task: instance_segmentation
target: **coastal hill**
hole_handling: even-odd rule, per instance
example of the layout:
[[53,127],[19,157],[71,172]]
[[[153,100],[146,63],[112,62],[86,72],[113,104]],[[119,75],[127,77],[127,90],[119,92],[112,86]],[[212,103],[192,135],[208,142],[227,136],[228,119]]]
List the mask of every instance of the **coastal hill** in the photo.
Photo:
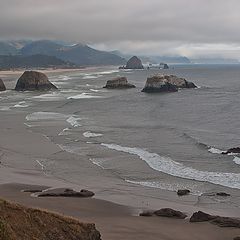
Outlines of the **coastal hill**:
[[62,60],[71,62],[78,65],[82,66],[97,65],[116,65],[123,64],[127,61],[125,59],[114,54],[108,52],[102,51],[97,50],[92,48],[87,45],[79,44],[72,45],[70,46],[62,45],[58,43],[46,40],[36,41],[26,45],[21,49],[20,53],[23,55],[31,55],[40,54],[54,56]]
[[60,239],[77,240],[75,239],[88,240],[101,240],[100,233],[96,229],[94,224],[86,223],[82,223],[72,218],[67,217],[41,210],[23,207],[23,206],[11,203],[0,199],[0,240],[13,240],[20,239],[29,240]]
[[76,67],[76,65],[72,63],[64,61],[60,59],[53,56],[41,55],[42,54],[37,54],[35,55],[26,56],[20,55],[14,55],[16,56],[8,55],[0,56],[0,70],[5,70],[21,68],[41,68],[54,67],[71,68]]
[[[4,42],[0,42],[0,54],[1,58],[0,67],[1,69],[7,66],[8,68],[24,67],[28,68],[33,67],[50,67],[54,66],[59,67],[59,65],[69,65],[69,67],[73,67],[72,65],[79,66],[77,67],[86,66],[116,65],[121,65],[126,63],[125,59],[115,54],[104,51],[100,51],[90,47],[87,45],[80,44],[68,45],[63,43],[46,40],[42,40],[40,41],[24,41],[14,42],[8,41]],[[31,64],[32,60],[35,63]],[[49,58],[50,56],[56,58]]]

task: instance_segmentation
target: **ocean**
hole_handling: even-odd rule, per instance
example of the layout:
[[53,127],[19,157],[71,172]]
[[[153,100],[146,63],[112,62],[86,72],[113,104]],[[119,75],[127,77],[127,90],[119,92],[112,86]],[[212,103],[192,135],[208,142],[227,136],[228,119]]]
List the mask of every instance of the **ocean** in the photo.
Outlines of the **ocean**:
[[[28,130],[42,135],[58,146],[60,150],[80,157],[66,161],[53,159],[36,159],[36,167],[47,174],[79,185],[79,175],[83,172],[91,174],[90,168],[99,168],[98,177],[100,179],[111,175],[111,179],[117,179],[123,189],[125,184],[146,188],[174,191],[187,188],[196,196],[217,191],[234,192],[238,198],[240,186],[240,155],[222,155],[221,152],[229,148],[240,146],[240,65],[172,65],[169,70],[152,69],[148,70],[119,70],[115,67],[92,68],[83,70],[48,74],[50,81],[58,87],[60,91],[50,92],[28,92],[20,93],[10,90],[0,93],[0,115],[24,113],[23,123]],[[165,73],[177,75],[195,83],[198,89],[183,89],[173,93],[146,94],[141,92],[148,76]],[[119,90],[110,90],[102,88],[108,80],[117,76],[126,76],[129,82],[136,85],[135,89]],[[82,165],[81,159],[90,163]],[[113,191],[118,191],[115,185]]]

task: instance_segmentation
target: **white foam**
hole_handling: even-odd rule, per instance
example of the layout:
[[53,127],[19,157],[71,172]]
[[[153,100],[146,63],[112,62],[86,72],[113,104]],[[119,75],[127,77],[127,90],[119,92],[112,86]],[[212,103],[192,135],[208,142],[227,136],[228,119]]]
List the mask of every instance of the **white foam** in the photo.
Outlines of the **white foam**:
[[210,152],[214,154],[223,154],[221,153],[225,151],[212,147],[211,147],[207,150]]
[[83,93],[81,94],[80,94],[73,96],[68,97],[67,99],[86,99],[97,98],[101,98],[101,96],[92,95],[89,93]]
[[237,164],[240,165],[240,158],[238,157],[234,157],[233,161]]
[[72,125],[70,126],[76,127],[80,127],[81,125],[81,123],[80,125],[78,121],[82,119],[81,118],[74,116],[70,116],[66,121]]
[[57,77],[63,81],[66,81],[72,79],[70,76],[60,75],[61,76]]
[[112,74],[113,73],[117,73],[120,71],[118,70],[111,70],[107,71],[103,71],[98,73],[98,74],[105,75]]
[[57,135],[61,136],[65,136],[69,134],[68,131],[71,129],[69,128],[65,128]]
[[11,106],[0,106],[0,111],[7,111],[11,110],[10,107]]
[[194,180],[211,183],[228,187],[240,189],[240,173],[230,173],[203,171],[184,166],[184,165],[175,161],[168,157],[164,157],[159,155],[155,153],[151,153],[143,149],[139,148],[123,147],[119,145],[113,144],[106,144],[102,143],[101,145],[110,149],[127,153],[139,156],[139,158],[147,163],[152,169],[174,176],[182,178]]
[[89,138],[98,137],[103,136],[103,134],[90,132],[91,131],[86,131],[88,132],[84,132],[83,135],[84,137]]
[[33,99],[40,99],[42,101],[50,101],[50,100],[54,101],[63,99],[63,98],[60,94],[60,92],[51,92],[53,93],[42,94],[38,96],[33,97]]
[[32,121],[47,120],[66,120],[69,116],[64,114],[52,112],[35,112],[33,113],[32,113],[26,116],[26,120],[28,121]]
[[81,78],[84,79],[95,79],[99,77],[97,76],[91,75],[87,75]]
[[22,101],[17,104],[13,106],[16,108],[24,108],[29,107],[28,103],[27,105],[26,102],[27,101]]
[[101,90],[95,89],[90,89],[90,91],[95,92],[103,92]]

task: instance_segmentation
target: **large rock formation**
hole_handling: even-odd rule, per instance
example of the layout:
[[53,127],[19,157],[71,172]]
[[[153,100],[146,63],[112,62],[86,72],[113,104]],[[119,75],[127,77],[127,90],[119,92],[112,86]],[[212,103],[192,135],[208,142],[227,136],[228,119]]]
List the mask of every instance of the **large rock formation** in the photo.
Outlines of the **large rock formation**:
[[5,91],[6,89],[6,88],[1,78],[0,81],[0,91]]
[[43,91],[44,90],[48,90],[57,89],[57,87],[51,83],[46,75],[40,72],[34,71],[25,71],[22,75],[18,80],[16,85],[15,90],[20,91],[30,91],[39,90]]
[[183,78],[180,78],[174,75],[155,75],[155,76],[148,78],[145,86],[143,90],[141,91],[146,92],[174,92],[178,90],[180,88],[196,88],[196,86],[194,83],[190,82]]
[[96,229],[94,224],[86,223],[82,223],[77,220],[63,216],[53,213],[36,209],[28,208],[18,205],[1,200],[0,201],[0,240],[14,240],[18,239],[31,240],[35,239],[38,240],[48,239],[54,240],[52,239],[83,240],[101,240],[100,233]]
[[128,69],[144,69],[144,68],[141,61],[137,56],[133,56],[133,57],[129,59],[125,68]]
[[149,78],[148,78],[144,88],[143,87],[142,92],[150,93],[165,92],[174,92],[178,91],[178,88],[174,85],[168,82],[167,81],[164,77],[165,76],[154,76]]
[[105,88],[112,89],[122,89],[131,88],[135,88],[135,85],[128,83],[127,78],[125,77],[118,77],[111,80],[108,80],[106,84],[107,85],[103,87]]

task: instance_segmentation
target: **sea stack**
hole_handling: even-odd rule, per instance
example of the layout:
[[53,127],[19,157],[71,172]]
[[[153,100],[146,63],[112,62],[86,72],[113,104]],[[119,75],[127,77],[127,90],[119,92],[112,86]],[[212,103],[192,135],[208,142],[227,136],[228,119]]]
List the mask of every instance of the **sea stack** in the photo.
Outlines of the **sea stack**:
[[111,80],[108,80],[106,84],[107,85],[103,87],[105,88],[112,89],[120,89],[135,88],[135,85],[128,83],[128,82],[126,77],[118,77]]
[[0,91],[5,91],[6,89],[6,88],[1,78],[0,81]]
[[15,89],[17,91],[35,91],[39,90],[40,91],[53,90],[57,89],[57,87],[51,83],[46,75],[40,72],[34,71],[25,71],[22,75],[18,80]]
[[151,93],[168,92],[174,92],[178,91],[178,88],[174,85],[166,81],[167,80],[163,77],[165,76],[159,76],[158,75],[151,77],[147,78],[147,81],[144,88],[143,87],[142,92]]
[[142,91],[143,92],[150,92],[148,93],[155,92],[174,92],[178,91],[179,88],[196,88],[196,86],[194,83],[190,82],[183,78],[180,78],[174,75],[155,75],[155,76],[148,78],[144,88]]
[[125,68],[126,69],[144,69],[144,68],[141,61],[137,56],[133,56],[133,57],[129,59]]

